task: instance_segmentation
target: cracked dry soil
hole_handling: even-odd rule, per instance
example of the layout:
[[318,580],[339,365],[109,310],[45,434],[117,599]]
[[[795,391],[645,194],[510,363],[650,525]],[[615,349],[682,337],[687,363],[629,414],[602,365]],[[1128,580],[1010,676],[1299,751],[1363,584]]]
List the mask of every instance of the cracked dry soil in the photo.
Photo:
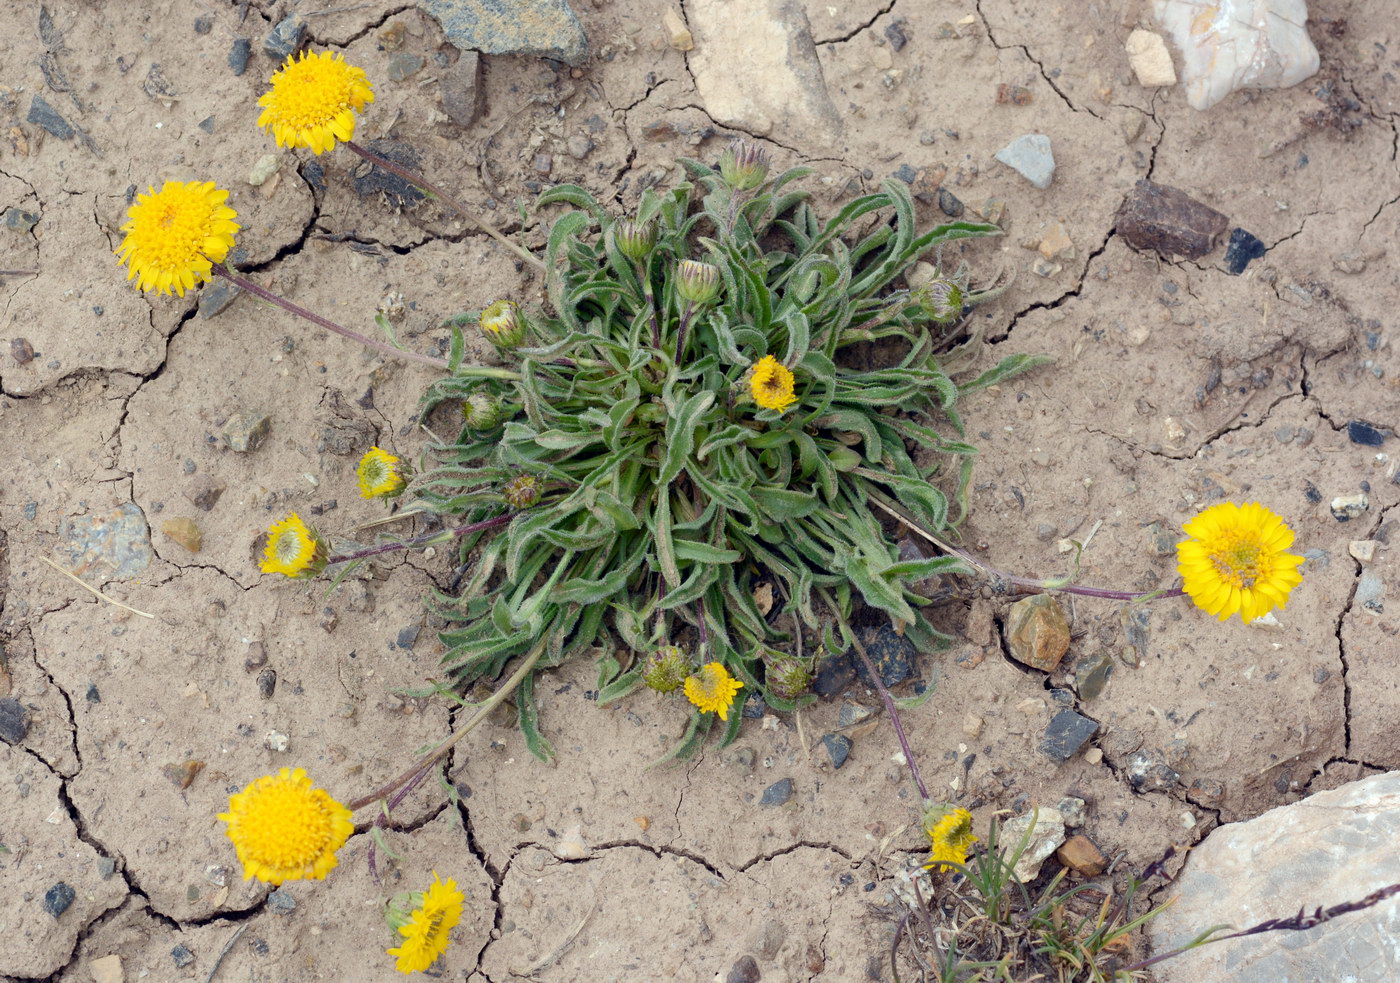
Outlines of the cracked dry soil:
[[[244,270],[307,307],[363,329],[386,293],[404,294],[403,336],[422,351],[444,344],[439,318],[507,294],[538,301],[540,285],[505,251],[431,202],[406,203],[364,187],[357,157],[282,154],[275,180],[253,189],[248,172],[272,147],[252,125],[270,62],[260,42],[289,4],[26,4],[0,3],[9,46],[0,83],[0,204],[38,215],[32,230],[1,228],[1,290],[0,416],[10,461],[0,482],[0,694],[24,705],[30,727],[18,746],[0,744],[0,979],[88,981],[95,961],[118,955],[128,979],[204,980],[212,970],[238,980],[378,979],[389,975],[381,897],[423,884],[431,869],[457,879],[469,901],[442,975],[471,982],[722,978],[739,954],[754,955],[766,981],[878,979],[893,920],[881,879],[921,848],[912,798],[886,726],[858,736],[846,766],[834,771],[818,738],[836,725],[836,705],[748,722],[738,744],[669,771],[643,769],[675,736],[681,716],[644,694],[599,711],[585,666],[554,673],[542,707],[560,762],[539,765],[506,721],[491,721],[450,763],[458,804],[420,788],[395,814],[382,887],[370,878],[363,826],[328,882],[246,885],[215,815],[251,777],[298,764],[343,799],[381,782],[452,727],[447,706],[398,694],[433,675],[440,650],[420,601],[454,574],[443,555],[388,558],[333,593],[260,575],[252,541],[271,519],[295,509],[344,534],[381,513],[354,493],[353,463],[372,441],[411,456],[423,439],[407,425],[431,370],[382,360],[242,297],[215,318],[200,316],[196,296],[160,299],[129,290],[111,255],[131,193],[159,180],[199,177],[233,190]],[[1178,93],[1134,86],[1121,52],[1137,3],[1045,6],[1021,0],[807,4],[818,60],[843,130],[833,142],[778,127],[764,137],[781,167],[805,161],[827,209],[908,164],[929,224],[940,184],[964,201],[1004,200],[1006,237],[967,250],[974,272],[1017,271],[1015,287],[974,315],[989,341],[985,364],[1010,351],[1049,352],[1057,363],[964,403],[980,456],[963,538],[999,569],[1054,576],[1065,566],[1056,541],[1095,529],[1080,581],[1143,590],[1173,581],[1172,538],[1183,519],[1219,499],[1259,499],[1294,525],[1308,575],[1274,629],[1222,626],[1180,600],[1128,611],[1104,601],[1076,601],[1070,657],[1049,679],[1003,656],[1004,600],[972,589],[941,612],[963,649],[921,662],[938,693],[905,721],[930,781],[973,808],[982,827],[995,810],[1085,798],[1088,834],[1127,871],[1227,823],[1380,769],[1399,768],[1396,618],[1382,592],[1397,580],[1395,438],[1376,448],[1349,441],[1348,422],[1400,425],[1391,248],[1400,222],[1392,21],[1377,4],[1312,3],[1322,73],[1291,91],[1235,96],[1207,115],[1188,110]],[[377,99],[356,136],[411,145],[426,171],[536,247],[542,228],[514,208],[546,182],[574,180],[626,208],[681,155],[714,156],[729,134],[708,115],[685,56],[664,46],[658,3],[577,2],[596,57],[579,71],[529,58],[485,58],[482,116],[465,130],[442,114],[434,75],[447,51],[437,24],[410,6],[372,2],[305,10],[313,44],[341,50],[375,79]],[[1140,177],[1186,189],[1269,247],[1240,277],[1225,273],[1220,250],[1194,263],[1138,255],[1114,233],[1117,204]],[[86,579],[152,619],[100,603],[49,568],[63,521],[134,503],[151,527],[152,562],[130,580],[93,566]],[[1036,749],[1048,719],[1064,699],[1098,722],[1101,759],[1056,765]],[[1043,193],[991,159],[1008,140],[1032,130],[1050,135],[1059,170]],[[219,429],[238,410],[271,414],[271,439],[251,455],[221,448]],[[1076,248],[1048,278],[1028,271],[1041,233],[1062,222]],[[1168,764],[1181,780],[1154,792],[1133,787],[1127,764],[1136,751]],[[204,548],[193,554],[159,531],[177,516],[197,520]],[[1076,672],[1106,658],[1115,671],[1097,698],[1080,695]],[[38,95],[72,125],[66,140],[27,119]],[[1330,498],[1366,491],[1370,510],[1346,524],[1331,516]],[[1347,546],[1376,539],[1377,598]],[[550,849],[577,826],[592,856],[565,863]],[[390,57],[421,54],[426,67],[400,83],[387,80]],[[248,72],[234,76],[226,55],[236,37],[254,40]],[[45,892],[62,881],[75,895],[59,918],[44,911]],[[760,805],[762,790],[789,777],[796,792],[781,808]],[[202,478],[227,488],[208,512],[190,498]]]

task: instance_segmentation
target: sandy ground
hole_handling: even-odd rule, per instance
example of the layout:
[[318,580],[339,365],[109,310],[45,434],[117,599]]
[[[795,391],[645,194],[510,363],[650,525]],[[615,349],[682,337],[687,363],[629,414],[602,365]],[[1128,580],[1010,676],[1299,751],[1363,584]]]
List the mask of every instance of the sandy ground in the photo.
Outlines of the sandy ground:
[[[888,727],[861,734],[840,771],[820,744],[841,703],[748,721],[737,744],[677,768],[644,770],[684,722],[678,711],[644,693],[601,711],[588,700],[595,673],[569,667],[544,686],[543,718],[560,760],[540,765],[505,719],[487,724],[451,761],[458,806],[430,785],[397,809],[382,885],[369,876],[366,834],[353,836],[330,880],[269,890],[243,881],[216,816],[233,790],[283,765],[301,766],[344,800],[382,782],[452,727],[445,702],[400,695],[434,673],[440,651],[421,599],[452,574],[444,557],[393,557],[334,593],[258,573],[254,537],[292,509],[342,533],[383,512],[355,494],[353,463],[372,442],[412,456],[424,439],[408,425],[433,370],[384,360],[243,297],[212,318],[197,303],[131,291],[111,255],[132,189],[194,176],[231,189],[250,275],[310,308],[365,329],[385,295],[402,293],[408,340],[433,351],[443,315],[540,290],[506,250],[430,203],[404,210],[378,192],[358,193],[359,158],[280,153],[277,178],[254,189],[249,172],[273,147],[252,124],[271,64],[260,42],[288,5],[0,3],[7,47],[0,84],[0,204],[37,217],[0,232],[3,277],[0,408],[8,464],[0,481],[0,694],[26,707],[27,736],[0,749],[0,979],[87,981],[119,955],[127,979],[204,980],[226,943],[222,980],[381,979],[391,974],[381,899],[438,873],[456,878],[470,900],[440,975],[468,981],[722,980],[740,955],[753,954],[765,981],[888,979],[879,962],[895,921],[884,878],[921,851],[913,800]],[[1400,225],[1394,21],[1377,4],[1313,3],[1321,74],[1291,91],[1235,95],[1206,115],[1189,110],[1179,92],[1137,87],[1121,50],[1140,13],[1128,0],[1049,7],[1019,0],[813,3],[808,10],[837,132],[775,126],[766,141],[780,165],[810,161],[823,209],[908,166],[930,225],[940,184],[968,204],[1000,198],[1007,235],[965,253],[979,278],[1015,271],[1014,288],[975,314],[991,342],[984,363],[1016,350],[1052,354],[1056,363],[963,404],[980,457],[964,541],[1005,571],[1052,576],[1066,569],[1059,540],[1093,533],[1080,582],[1136,590],[1171,583],[1176,529],[1207,503],[1261,500],[1296,529],[1308,576],[1274,628],[1223,626],[1179,599],[1134,612],[1083,597],[1071,606],[1074,644],[1051,678],[1004,657],[1005,600],[983,591],[940,612],[961,647],[920,662],[937,695],[905,720],[931,783],[989,815],[1077,796],[1089,803],[1085,832],[1127,872],[1228,822],[1399,763],[1394,615],[1397,385],[1391,245]],[[509,230],[540,184],[575,180],[625,208],[681,154],[714,158],[733,131],[710,120],[686,56],[665,46],[660,1],[578,3],[596,57],[577,69],[526,57],[483,58],[483,113],[470,129],[453,124],[439,105],[440,29],[416,9],[375,0],[314,11],[309,36],[370,71],[378,97],[356,136],[409,143],[432,174]],[[1171,263],[1132,251],[1115,232],[1117,205],[1142,177],[1184,189],[1263,241],[1268,253],[1232,277],[1221,255]],[[72,552],[73,530],[124,508],[150,542],[123,567]],[[1054,764],[1037,747],[1060,698],[1098,722],[1100,759]],[[1050,135],[1058,170],[1044,192],[992,159],[999,147],[1028,131]],[[236,413],[269,415],[270,437],[250,454],[226,449],[219,436]],[[56,560],[150,619],[99,602],[42,561]],[[1037,245],[1058,222],[1075,248],[1036,273]],[[203,535],[197,554],[160,531],[171,518],[194,519]],[[1096,699],[1075,696],[1080,674],[1103,662],[1114,672]],[[39,97],[72,126],[64,139],[30,119]],[[408,52],[426,59],[416,75],[390,82],[390,58]],[[575,826],[592,856],[565,862],[553,852]],[[1369,509],[1341,523],[1328,503],[1361,491]],[[247,72],[236,77],[227,54],[237,37],[254,41]],[[763,790],[789,778],[795,792],[783,806],[761,805]],[[56,919],[43,898],[60,881],[76,892]],[[1388,434],[1379,447],[1352,440],[1353,420]],[[1180,775],[1155,789],[1133,762]],[[1365,566],[1348,553],[1352,541],[1377,541]],[[844,699],[875,705],[859,686]]]

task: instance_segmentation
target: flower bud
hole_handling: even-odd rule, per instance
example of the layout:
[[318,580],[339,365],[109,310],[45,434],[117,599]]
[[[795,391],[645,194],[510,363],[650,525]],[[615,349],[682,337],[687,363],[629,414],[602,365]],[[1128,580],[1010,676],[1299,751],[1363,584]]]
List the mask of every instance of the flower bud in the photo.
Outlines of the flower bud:
[[690,260],[683,260],[679,265],[677,272],[677,291],[681,297],[692,304],[703,304],[712,300],[718,295],[720,282],[720,273],[718,268],[711,264]]
[[508,300],[499,300],[483,310],[479,319],[479,325],[484,335],[499,348],[507,350],[516,348],[525,340],[527,325],[518,305]]
[[948,324],[965,313],[966,294],[963,288],[953,280],[942,277],[930,281],[914,291],[913,298],[929,319],[939,324]]
[[502,493],[506,501],[515,509],[522,510],[535,505],[540,499],[542,491],[538,478],[532,474],[520,474],[508,481],[502,489]]
[[719,168],[722,179],[734,190],[745,191],[758,187],[766,178],[769,168],[768,153],[760,146],[743,140],[735,142],[720,155]]
[[503,411],[500,399],[487,393],[477,392],[468,396],[462,405],[463,416],[469,428],[478,431],[489,431],[495,429],[502,421]]
[[643,680],[648,687],[660,693],[670,693],[680,688],[691,672],[691,668],[683,651],[678,646],[664,646],[656,650],[648,659],[643,672]]
[[767,688],[774,696],[784,699],[795,699],[809,691],[813,678],[809,662],[789,655],[770,653],[767,663],[765,679]]
[[614,236],[618,248],[625,256],[634,261],[644,260],[651,252],[657,240],[657,225],[655,220],[640,223],[630,220],[619,220],[613,227]]

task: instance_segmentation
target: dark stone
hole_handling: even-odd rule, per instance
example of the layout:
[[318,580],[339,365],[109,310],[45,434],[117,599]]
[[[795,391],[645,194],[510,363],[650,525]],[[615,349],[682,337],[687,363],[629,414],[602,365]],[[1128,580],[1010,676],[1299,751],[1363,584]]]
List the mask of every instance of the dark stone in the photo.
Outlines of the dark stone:
[[550,58],[576,66],[587,60],[589,51],[587,39],[578,20],[565,0],[425,0],[419,6],[438,21],[448,41],[460,50],[472,49],[487,54],[522,55]]
[[891,176],[909,185],[913,184],[917,177],[917,171],[910,165],[906,163],[896,170]]
[[1082,700],[1091,701],[1099,696],[1112,674],[1114,667],[1113,657],[1105,651],[1095,659],[1076,669],[1076,675],[1078,694]]
[[292,14],[280,21],[263,41],[263,49],[267,55],[280,63],[286,59],[299,47],[306,30],[305,18],[299,14]]
[[744,701],[741,712],[743,717],[749,719],[760,719],[765,715],[767,707],[761,693],[754,691],[749,693]]
[[1080,751],[1098,729],[1098,723],[1070,709],[1062,709],[1050,720],[1040,745],[1040,750],[1048,756],[1058,761],[1067,761]]
[[938,207],[945,215],[951,218],[960,218],[964,213],[965,209],[963,203],[951,192],[947,188],[939,187],[937,195]]
[[235,76],[242,76],[246,70],[251,52],[251,43],[249,39],[243,38],[233,40],[227,59],[227,63]]
[[1140,792],[1162,791],[1176,787],[1180,780],[1180,775],[1165,763],[1163,751],[1153,749],[1136,751],[1127,756],[1125,763],[1128,780],[1133,789]]
[[29,521],[35,521],[37,517],[37,511],[38,505],[37,501],[26,502],[23,508],[23,514],[25,519]]
[[645,125],[642,129],[642,135],[644,139],[653,142],[661,142],[674,139],[678,135],[676,129],[672,123],[662,120]]
[[170,954],[176,967],[182,969],[188,966],[194,961],[195,957],[191,950],[182,944],[178,944],[171,950]]
[[[405,180],[378,167],[361,165],[353,172],[352,185],[357,195],[363,197],[381,193],[394,207],[411,208],[425,199],[423,192]],[[377,139],[368,142],[367,149],[410,171],[421,172],[421,161],[418,152],[409,144],[389,139]]]
[[410,78],[424,67],[426,59],[418,54],[406,52],[399,52],[390,57],[386,72],[389,79],[394,82],[402,82]]
[[746,954],[735,961],[725,978],[725,983],[757,983],[761,978],[760,970],[754,958]]
[[1225,791],[1223,783],[1215,779],[1199,778],[1192,781],[1188,789],[1188,799],[1198,805],[1204,807],[1215,807],[1224,799]]
[[293,895],[280,888],[270,893],[268,897],[268,905],[275,914],[284,915],[290,915],[296,908],[297,904]]
[[781,806],[790,800],[794,792],[794,783],[792,778],[785,778],[767,787],[762,794],[760,801],[760,806]]
[[144,91],[153,98],[160,99],[174,99],[178,96],[178,92],[174,85],[164,76],[163,71],[159,63],[152,63],[142,85]]
[[55,884],[45,893],[43,903],[44,910],[56,919],[60,917],[70,906],[75,899],[76,895],[75,889],[61,881]]
[[324,191],[327,187],[324,175],[324,169],[321,164],[315,161],[308,161],[301,167],[301,174],[313,191],[317,192]]
[[200,291],[198,303],[198,312],[201,319],[210,319],[224,312],[242,293],[241,289],[222,277],[217,277],[211,282],[204,285]]
[[98,858],[97,865],[97,869],[100,879],[104,881],[110,880],[116,870],[117,864],[114,858],[102,856]]
[[39,213],[28,211],[17,206],[12,206],[5,210],[3,218],[7,229],[23,234],[28,234],[37,224],[41,217]]
[[205,35],[211,32],[213,25],[213,18],[208,16],[202,16],[196,18],[193,23],[193,27],[196,34],[201,35]]
[[906,33],[907,22],[900,20],[895,20],[886,26],[883,32],[892,49],[896,52],[900,51],[908,42],[908,37]]
[[404,650],[410,650],[414,648],[416,641],[421,630],[421,626],[412,625],[404,628],[399,631],[397,636],[396,643],[397,647]]
[[1144,179],[1139,181],[1120,207],[1116,217],[1116,230],[1130,246],[1141,251],[1154,250],[1165,257],[1180,256],[1190,259],[1200,258],[1215,248],[1217,238],[1229,228],[1226,216],[1194,199],[1178,189]]
[[551,154],[545,153],[539,153],[534,156],[532,163],[533,168],[535,172],[543,176],[548,176],[552,169],[552,165],[553,159]]
[[481,114],[483,99],[481,55],[474,51],[463,51],[455,64],[441,72],[439,76],[439,90],[445,112],[454,122],[463,127],[470,127]]
[[[879,674],[886,687],[892,687],[913,675],[913,663],[916,652],[915,646],[907,637],[896,633],[892,625],[887,622],[877,626],[863,626],[856,629],[856,635]],[[857,675],[865,685],[873,687],[875,683],[862,660],[853,648],[848,655],[856,669]]]
[[204,132],[212,134],[214,132],[216,123],[215,117],[211,115],[200,121],[197,125]]
[[270,668],[263,668],[256,678],[256,684],[261,698],[270,699],[274,696],[277,680],[277,672]]
[[26,338],[12,338],[10,345],[11,355],[15,362],[21,365],[27,364],[34,359],[34,351],[31,343]]
[[73,137],[75,132],[72,126],[40,96],[36,94],[32,98],[31,106],[27,117],[27,121],[38,125],[59,139],[69,139]]
[[207,475],[199,475],[191,484],[184,494],[195,506],[203,511],[208,512],[215,506],[226,489],[226,484]]
[[15,699],[8,697],[0,698],[0,739],[12,745],[16,745],[25,738],[29,726],[28,715],[24,706]]
[[849,687],[856,678],[855,667],[848,652],[835,655],[827,655],[818,661],[812,690],[823,699],[833,699]]
[[86,701],[93,704],[97,704],[102,702],[100,692],[95,684],[90,683],[86,691],[85,696]]
[[1267,247],[1255,236],[1243,229],[1238,227],[1231,230],[1225,257],[1226,272],[1232,275],[1240,275],[1252,260],[1263,257],[1267,251]]
[[847,762],[853,743],[850,738],[842,734],[828,734],[823,736],[822,741],[831,760],[834,769],[839,769]]
[[1347,434],[1351,442],[1365,446],[1382,446],[1387,436],[1385,432],[1367,423],[1360,421],[1350,421],[1347,425]]

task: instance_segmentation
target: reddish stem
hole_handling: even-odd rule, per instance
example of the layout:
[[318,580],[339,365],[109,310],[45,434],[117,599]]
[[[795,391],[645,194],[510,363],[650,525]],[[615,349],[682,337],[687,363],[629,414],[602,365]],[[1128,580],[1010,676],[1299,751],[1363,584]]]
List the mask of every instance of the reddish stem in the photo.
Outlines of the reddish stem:
[[[442,532],[436,532],[400,542],[388,543],[366,548],[347,554],[331,556],[327,564],[336,564],[349,562],[369,557],[411,548],[441,540]],[[497,527],[508,523],[516,513],[510,512],[453,529],[451,533],[451,538],[459,538],[464,535]]]

